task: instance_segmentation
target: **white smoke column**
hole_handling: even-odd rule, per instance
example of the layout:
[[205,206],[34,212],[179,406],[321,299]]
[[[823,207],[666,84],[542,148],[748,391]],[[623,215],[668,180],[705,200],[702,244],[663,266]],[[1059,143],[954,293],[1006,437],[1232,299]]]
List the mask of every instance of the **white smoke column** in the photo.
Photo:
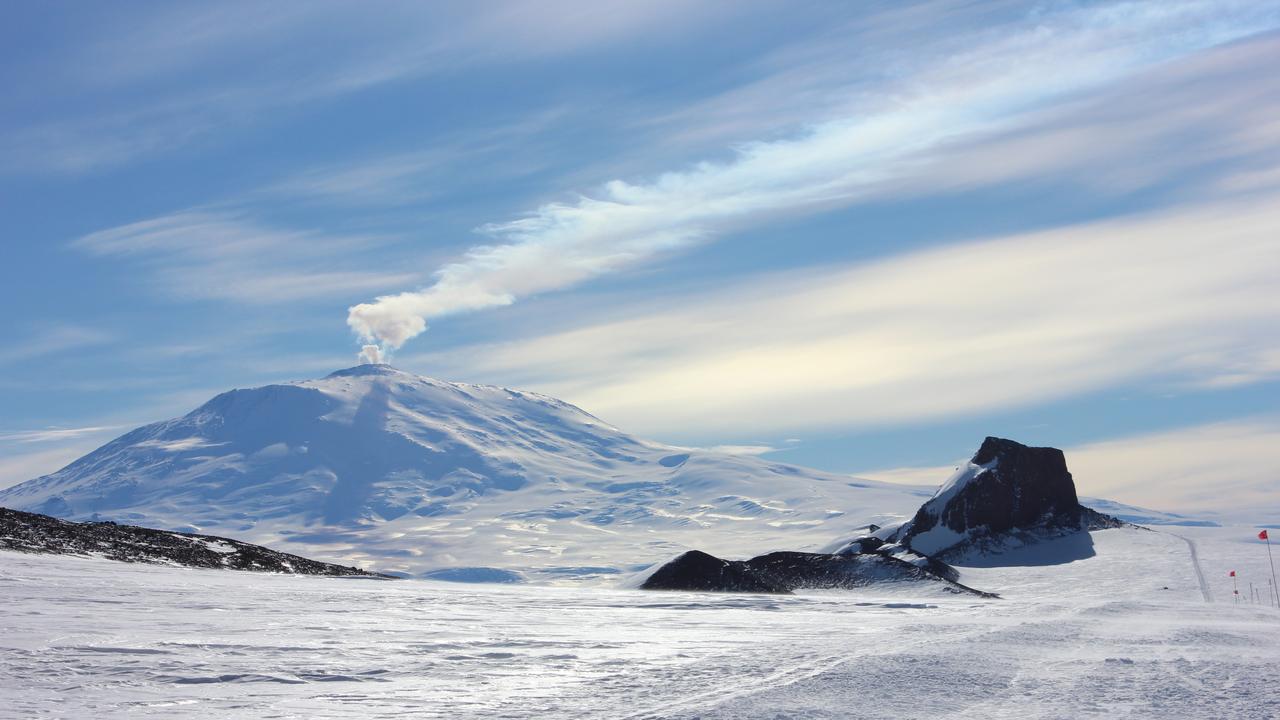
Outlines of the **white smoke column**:
[[385,356],[382,350],[378,345],[372,344],[367,344],[362,347],[361,352],[356,355],[361,364],[380,364],[384,362]]
[[[668,203],[628,205],[615,200],[601,201],[583,198],[575,205],[552,205],[541,208],[534,216],[510,223],[483,227],[484,232],[509,240],[509,244],[475,247],[460,262],[447,265],[436,274],[435,284],[423,290],[379,297],[372,303],[357,305],[349,309],[348,323],[361,339],[395,349],[427,328],[426,319],[511,304],[519,297],[569,286],[642,260],[666,248],[672,248],[699,236],[686,213],[674,213]],[[614,182],[609,189],[616,196],[622,194],[626,185]]]
[[886,191],[892,180],[945,189],[947,181],[929,179],[930,151],[962,138],[1014,126],[1047,101],[1101,85],[1155,64],[1276,25],[1280,18],[1250,2],[1165,1],[1069,10],[1035,17],[1022,34],[976,38],[973,50],[943,59],[934,68],[885,91],[883,110],[815,126],[800,138],[745,146],[731,163],[707,163],[636,186],[618,180],[605,185],[600,198],[581,197],[576,203],[545,205],[524,219],[481,228],[500,244],[474,247],[462,260],[440,269],[433,284],[421,290],[385,296],[349,308],[348,324],[362,340],[392,351],[426,329],[428,319],[510,304],[530,294],[564,288],[644,261],[666,250],[737,227],[759,217],[848,202]]

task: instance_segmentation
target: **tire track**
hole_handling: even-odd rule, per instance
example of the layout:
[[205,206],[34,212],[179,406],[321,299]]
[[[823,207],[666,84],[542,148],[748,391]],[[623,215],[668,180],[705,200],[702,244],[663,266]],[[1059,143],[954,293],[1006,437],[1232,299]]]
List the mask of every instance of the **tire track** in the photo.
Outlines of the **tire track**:
[[[993,626],[982,624],[974,629],[971,623],[954,618],[962,624],[953,628],[947,628],[932,621],[924,622],[917,631],[922,635],[917,639],[904,640],[900,635],[892,637],[887,645],[874,645],[864,649],[834,653],[796,663],[776,670],[767,676],[699,692],[664,703],[660,706],[647,708],[616,716],[614,720],[654,720],[672,717],[698,717],[698,711],[720,706],[728,702],[771,690],[775,690],[831,672],[846,664],[869,657],[901,654],[948,642],[960,642],[992,632]],[[1014,623],[1015,628],[1031,621]]]
[[1210,603],[1214,602],[1207,582],[1200,564],[1197,548],[1194,541],[1189,538],[1171,533],[1167,533],[1172,536],[1182,540],[1187,544],[1199,587],[1205,602]]

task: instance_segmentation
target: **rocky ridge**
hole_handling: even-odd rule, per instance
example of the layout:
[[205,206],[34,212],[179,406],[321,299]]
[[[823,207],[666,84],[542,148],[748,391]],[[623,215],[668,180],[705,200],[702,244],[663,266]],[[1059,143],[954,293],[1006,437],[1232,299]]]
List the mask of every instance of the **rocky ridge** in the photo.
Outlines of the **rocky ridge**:
[[331,576],[390,577],[356,568],[322,562],[223,537],[176,532],[105,522],[72,522],[45,515],[0,508],[0,549],[29,553],[81,555],[126,562],[177,565],[200,568]]

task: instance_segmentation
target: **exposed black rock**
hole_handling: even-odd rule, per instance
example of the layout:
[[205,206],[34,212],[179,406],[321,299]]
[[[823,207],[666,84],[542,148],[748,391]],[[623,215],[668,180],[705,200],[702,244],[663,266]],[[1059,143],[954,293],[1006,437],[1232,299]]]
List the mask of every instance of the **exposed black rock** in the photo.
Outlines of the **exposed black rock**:
[[[1080,505],[1062,450],[1046,447],[1029,447],[1011,440],[987,437],[969,463],[930,500],[922,505],[910,522],[890,539],[923,554],[944,557],[953,556],[975,546],[980,547],[1015,537],[1022,541],[1066,534],[1082,530],[1121,526],[1121,522]],[[951,532],[931,532],[939,529]]]
[[[1086,530],[1124,526],[1123,522],[1080,505],[1062,450],[1026,446],[1007,439],[987,437],[973,458],[919,508],[912,520],[897,527],[868,526],[866,534],[844,543],[834,554],[776,552],[743,561],[727,561],[696,551],[685,554],[663,566],[642,585],[642,589],[695,590],[735,592],[787,592],[799,589],[849,589],[895,582],[939,582],[950,592],[993,596],[958,583],[959,572],[944,560],[959,558],[974,549],[998,552],[1005,547],[1018,547],[1049,538],[1071,535]],[[1092,554],[1092,544],[1086,534],[1075,555],[1056,555],[1062,563]]]
[[[886,544],[886,541],[872,535],[867,535],[856,538],[848,543],[839,553],[848,555],[874,552]],[[873,525],[869,527],[873,532],[879,529],[878,526]]]
[[790,588],[772,580],[743,561],[726,561],[700,551],[694,550],[685,553],[665,564],[655,572],[641,585],[641,589],[757,593],[790,594]]
[[955,583],[955,571],[941,562],[919,557],[920,564],[897,557],[871,552],[863,554],[827,554],[796,552],[774,552],[744,561],[726,561],[699,551],[690,551],[663,566],[641,585],[641,589],[729,592],[785,593],[803,589],[852,589],[891,583],[913,582],[940,583],[943,590],[960,594],[967,593],[987,597],[995,596]]
[[105,522],[77,523],[39,514],[0,508],[0,549],[22,552],[96,556],[118,561],[178,565],[201,568],[229,569],[306,575],[390,577],[356,568],[321,562],[222,537],[176,532]]
[[832,554],[793,552],[774,552],[746,561],[748,565],[795,589],[851,589],[889,582],[940,581],[958,592],[967,591],[982,595],[986,594],[957,584],[958,572],[943,562],[912,554],[897,556],[871,551],[861,553],[847,552]]

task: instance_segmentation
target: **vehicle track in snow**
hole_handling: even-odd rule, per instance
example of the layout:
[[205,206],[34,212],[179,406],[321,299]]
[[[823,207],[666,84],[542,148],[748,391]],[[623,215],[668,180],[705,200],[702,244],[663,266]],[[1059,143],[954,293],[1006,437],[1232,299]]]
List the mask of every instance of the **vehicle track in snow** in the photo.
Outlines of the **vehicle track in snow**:
[[900,634],[892,637],[863,638],[870,641],[866,647],[844,650],[790,663],[763,677],[757,677],[685,696],[665,700],[659,705],[636,710],[616,717],[616,720],[656,720],[660,718],[698,718],[708,711],[713,711],[733,701],[740,701],[748,697],[782,689],[838,671],[844,666],[871,657],[895,656],[906,654],[943,643],[958,643],[990,633],[993,628],[989,625],[964,623],[957,627],[945,627],[926,621],[914,626],[912,632],[920,634],[916,639],[904,639]]
[[1213,599],[1207,582],[1200,563],[1197,548],[1195,542],[1189,538],[1172,533],[1167,533],[1172,536],[1178,538],[1186,543],[1189,549],[1192,562],[1199,588],[1206,603],[1212,603]]

